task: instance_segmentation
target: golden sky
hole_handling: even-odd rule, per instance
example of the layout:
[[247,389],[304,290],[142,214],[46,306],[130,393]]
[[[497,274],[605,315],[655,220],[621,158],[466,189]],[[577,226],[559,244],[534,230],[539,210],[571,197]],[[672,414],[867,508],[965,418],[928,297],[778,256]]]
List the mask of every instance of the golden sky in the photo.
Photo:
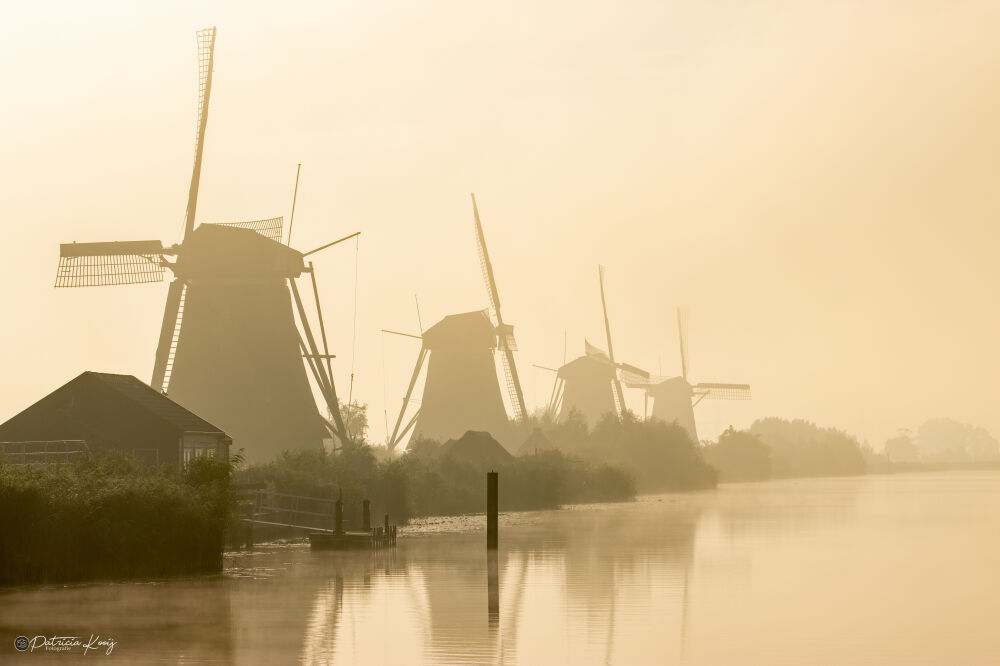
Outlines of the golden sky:
[[[209,3],[37,2],[6,8],[0,27],[0,200],[4,325],[0,327],[0,421],[86,369],[150,376],[167,285],[57,290],[52,287],[60,242],[139,239],[180,240],[192,157],[196,101],[195,29],[214,24],[219,30],[198,221],[230,221],[289,214],[296,162],[303,163],[293,242],[302,251],[360,229],[354,397],[369,403],[374,437],[395,417],[417,350],[415,341],[380,335],[381,327],[416,332],[415,292],[426,328],[445,315],[488,306],[476,255],[468,192],[476,191],[507,320],[516,326],[522,380],[530,408],[547,402],[552,376],[530,364],[561,364],[566,331],[570,358],[582,353],[584,336],[604,347],[596,265],[604,263],[616,357],[658,373],[679,373],[674,307],[688,312],[692,379],[751,383],[751,403],[704,402],[696,409],[703,438],[762,416],[800,417],[846,429],[878,447],[896,430],[942,415],[982,425],[1000,436],[1000,311],[997,304],[1000,201],[1000,43],[996,38],[1000,6],[991,2],[849,1],[516,2],[426,2]],[[353,334],[354,248],[346,243],[315,258],[340,392],[348,393]]]

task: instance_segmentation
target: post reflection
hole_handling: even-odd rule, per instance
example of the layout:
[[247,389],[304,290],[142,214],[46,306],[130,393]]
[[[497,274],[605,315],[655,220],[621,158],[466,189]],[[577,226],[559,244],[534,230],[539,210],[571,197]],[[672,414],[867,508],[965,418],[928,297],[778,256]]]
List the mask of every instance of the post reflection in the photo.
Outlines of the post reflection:
[[500,610],[499,603],[498,552],[494,549],[487,550],[487,572],[488,600],[487,604],[488,610],[488,622],[491,634],[495,634],[499,627]]
[[[615,506],[568,512],[545,512],[504,530],[501,550],[483,552],[481,532],[427,536],[413,535],[402,540],[392,555],[309,553],[310,565],[320,577],[312,591],[312,610],[304,627],[302,661],[378,661],[400,654],[429,664],[459,660],[514,664],[521,658],[577,658],[585,663],[622,659],[650,640],[619,620],[621,612],[658,614],[676,629],[657,632],[658,650],[673,661],[681,657],[690,593],[687,583],[700,510],[672,508],[654,530],[646,517],[635,518]],[[363,619],[377,617],[382,628],[392,627],[392,637],[369,630]],[[485,595],[487,612],[483,619],[481,603]]]
[[[893,648],[900,664],[917,662],[925,651],[941,664],[961,646],[973,650],[983,664],[995,651],[985,616],[970,623],[955,600],[956,585],[980,605],[996,596],[982,582],[990,571],[957,555],[950,543],[928,536],[913,521],[913,516],[935,513],[960,540],[995,552],[982,535],[1000,513],[998,481],[981,475],[899,476],[889,478],[837,479],[748,484],[707,493],[643,498],[633,504],[575,507],[560,511],[501,515],[501,550],[484,558],[482,515],[448,521],[450,532],[417,522],[392,550],[359,553],[311,552],[307,545],[264,545],[249,553],[228,553],[225,575],[175,580],[15,588],[0,592],[0,629],[11,635],[115,633],[117,658],[132,663],[422,663],[807,663],[820,648],[832,663],[849,663],[852,652]],[[922,631],[919,642],[891,624],[892,642],[870,620],[909,611],[914,571],[921,573],[921,591],[950,611],[933,620],[947,627],[947,632]],[[804,594],[823,601],[825,624],[820,628],[800,604]],[[851,543],[879,543],[888,556],[879,560]],[[929,555],[900,571],[895,564],[917,550]],[[863,596],[875,584],[888,590],[881,596]],[[896,522],[891,538],[884,534],[889,517]],[[979,494],[970,500],[970,484],[979,484]],[[937,561],[949,564],[942,577]],[[981,504],[985,513],[968,510]]]

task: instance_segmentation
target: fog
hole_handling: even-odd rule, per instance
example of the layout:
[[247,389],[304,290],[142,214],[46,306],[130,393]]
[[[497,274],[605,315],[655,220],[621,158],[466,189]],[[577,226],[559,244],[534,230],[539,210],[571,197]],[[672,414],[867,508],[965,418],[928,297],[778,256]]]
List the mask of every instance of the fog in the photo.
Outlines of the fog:
[[[273,545],[227,555],[225,575],[183,578],[154,584],[103,584],[12,588],[0,592],[0,631],[16,636],[20,631],[97,633],[118,641],[113,653],[130,663],[157,661],[248,663],[455,663],[692,664],[995,663],[998,650],[993,618],[1000,582],[995,574],[996,522],[1000,515],[997,474],[961,472],[949,474],[884,475],[727,485],[715,492],[647,497],[635,503],[578,506],[559,511],[502,515],[500,552],[483,553],[483,516],[429,519],[411,524],[396,549],[372,553],[315,552],[302,545]],[[487,572],[491,557],[499,565],[498,580]],[[498,599],[496,612],[488,607],[491,593]]]
[[[583,338],[605,347],[596,265],[607,266],[606,287],[616,358],[664,375],[680,373],[674,308],[688,310],[691,376],[698,381],[747,382],[754,388],[751,402],[705,402],[697,408],[699,433],[706,439],[764,416],[803,418],[848,430],[877,447],[897,429],[944,415],[1000,432],[1000,372],[997,252],[1000,48],[994,35],[1000,8],[988,2],[876,2],[863,3],[782,2],[514,3],[486,7],[459,3],[228,3],[38,3],[9,10],[0,28],[4,104],[0,105],[0,204],[7,220],[0,228],[6,324],[0,328],[0,420],[6,419],[85,369],[130,374],[149,380],[167,285],[54,290],[59,242],[180,238],[192,159],[196,103],[195,28],[219,26],[198,222],[289,216],[297,162],[303,164],[292,244],[303,251],[359,230],[355,319],[355,249],[349,242],[315,255],[339,394],[369,403],[374,440],[392,426],[420,343],[379,333],[381,327],[417,333],[416,293],[425,329],[446,315],[489,306],[476,255],[469,191],[476,193],[507,321],[514,324],[520,349],[516,356],[529,409],[546,404],[553,376],[531,364],[555,366],[583,352]],[[628,403],[641,414],[642,395],[634,391]]]

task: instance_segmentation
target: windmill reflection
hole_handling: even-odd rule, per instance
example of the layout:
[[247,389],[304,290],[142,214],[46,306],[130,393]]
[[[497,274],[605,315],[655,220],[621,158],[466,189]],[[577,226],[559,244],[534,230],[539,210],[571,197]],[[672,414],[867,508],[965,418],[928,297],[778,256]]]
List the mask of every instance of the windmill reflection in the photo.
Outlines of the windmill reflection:
[[[617,662],[642,642],[623,618],[636,612],[659,613],[676,628],[659,636],[657,650],[676,660],[682,654],[691,603],[689,583],[700,511],[692,505],[663,511],[663,505],[656,505],[657,523],[631,505],[628,510],[607,506],[544,514],[544,519],[506,528],[499,552],[484,552],[482,534],[461,534],[403,539],[389,561],[373,555],[331,561],[318,553],[315,564],[327,574],[314,590],[301,656],[305,662],[339,659],[365,648],[356,634],[377,635],[376,642],[399,641],[420,655],[413,660],[435,663],[463,660],[516,663],[519,655],[558,652],[558,640],[571,640],[567,649]],[[377,632],[368,627],[373,617],[380,618]],[[390,625],[397,634],[386,638]]]

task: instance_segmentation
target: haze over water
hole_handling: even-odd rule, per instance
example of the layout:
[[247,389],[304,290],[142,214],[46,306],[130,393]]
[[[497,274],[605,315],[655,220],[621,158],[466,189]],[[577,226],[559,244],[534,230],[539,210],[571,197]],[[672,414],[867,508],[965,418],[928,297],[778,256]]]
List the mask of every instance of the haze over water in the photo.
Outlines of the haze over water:
[[306,545],[261,546],[252,553],[227,555],[225,575],[154,583],[101,584],[8,590],[0,593],[0,634],[106,634],[119,641],[111,657],[122,662],[175,661],[348,663],[773,664],[992,664],[1000,661],[1000,589],[996,553],[1000,545],[1000,474],[991,471],[783,481],[723,486],[712,492],[647,496],[632,504],[577,506],[567,510],[502,515],[498,573],[498,614],[488,613],[489,579],[481,516],[425,519],[405,529],[396,550],[369,555],[310,551]]

